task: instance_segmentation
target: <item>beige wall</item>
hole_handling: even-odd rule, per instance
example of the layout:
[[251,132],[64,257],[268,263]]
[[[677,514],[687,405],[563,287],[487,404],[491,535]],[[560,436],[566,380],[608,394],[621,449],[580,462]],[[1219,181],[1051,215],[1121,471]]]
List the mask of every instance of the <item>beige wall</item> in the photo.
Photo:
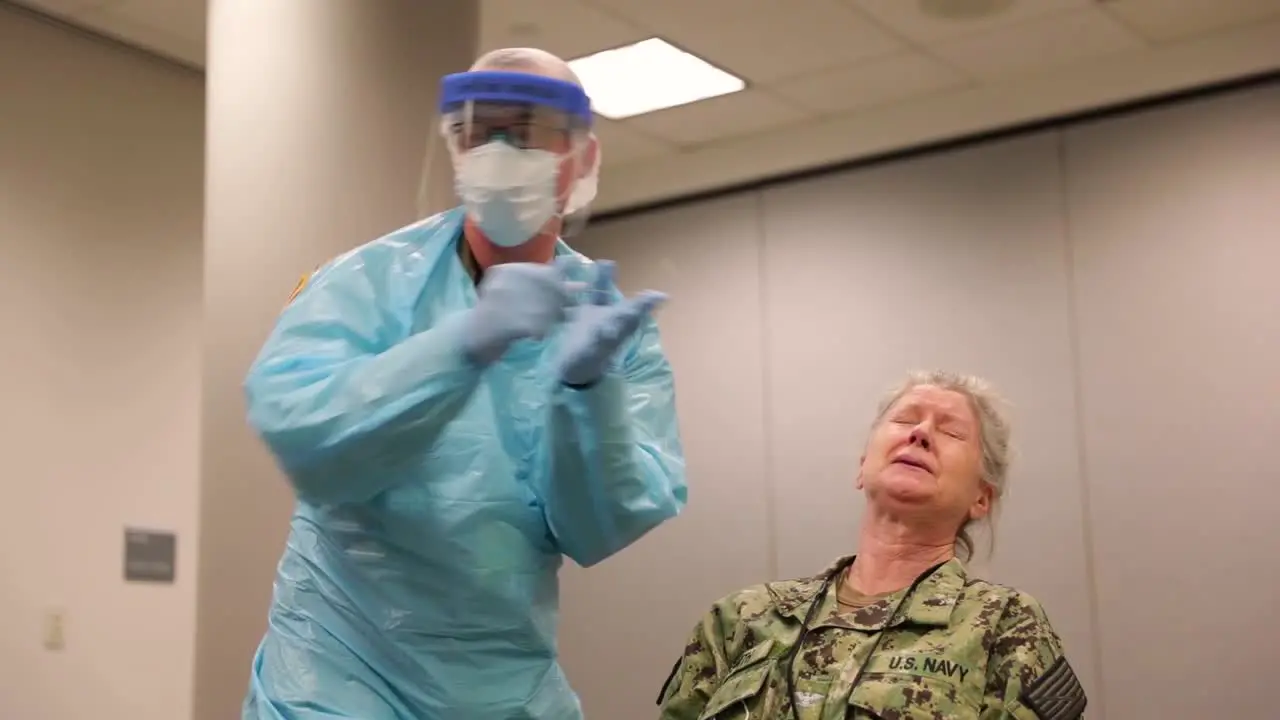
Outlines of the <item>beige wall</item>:
[[[197,75],[107,43],[69,32],[0,4],[0,348],[0,484],[0,718],[15,720],[107,719],[168,720],[190,717],[195,619],[197,523],[197,420],[200,360],[203,84]],[[170,586],[126,585],[122,580],[123,528],[127,525],[173,530],[179,534],[177,582]],[[66,646],[60,653],[42,650],[43,618],[50,609],[66,610]]]

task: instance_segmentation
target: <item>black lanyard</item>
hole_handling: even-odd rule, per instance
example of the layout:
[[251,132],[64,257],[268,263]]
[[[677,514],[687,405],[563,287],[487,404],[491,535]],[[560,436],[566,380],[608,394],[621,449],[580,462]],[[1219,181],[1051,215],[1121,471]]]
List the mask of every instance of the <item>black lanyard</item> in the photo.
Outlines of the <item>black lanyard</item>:
[[[810,625],[814,618],[833,582],[854,563],[856,556],[834,567],[825,579],[806,613],[798,639],[787,654],[784,663],[784,670],[788,693],[791,704],[791,714],[795,720],[800,720],[793,673],[794,660],[801,650],[810,630]],[[861,664],[850,691],[850,697],[858,686],[871,659],[874,655],[886,631],[893,623],[900,611],[920,584],[946,563],[945,561],[928,569],[916,578],[896,605],[887,620],[877,633],[870,651]]]

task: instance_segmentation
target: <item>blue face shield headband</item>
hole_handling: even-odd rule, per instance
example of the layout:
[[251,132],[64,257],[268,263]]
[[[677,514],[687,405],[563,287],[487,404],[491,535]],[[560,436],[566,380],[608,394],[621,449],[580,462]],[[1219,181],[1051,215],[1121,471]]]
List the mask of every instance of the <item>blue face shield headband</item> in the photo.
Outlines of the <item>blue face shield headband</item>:
[[582,87],[564,80],[519,72],[497,71],[470,71],[446,76],[442,79],[439,112],[446,116],[463,110],[471,104],[490,104],[508,106],[525,106],[531,108],[544,108],[561,114],[580,128],[589,129],[593,120],[590,101]]
[[517,148],[544,150],[561,154],[568,152],[572,139],[581,138],[590,130],[593,120],[589,99],[581,87],[565,80],[517,72],[489,71],[471,71],[446,76],[442,81],[439,110],[444,121],[443,130],[455,151],[472,149],[498,138]]

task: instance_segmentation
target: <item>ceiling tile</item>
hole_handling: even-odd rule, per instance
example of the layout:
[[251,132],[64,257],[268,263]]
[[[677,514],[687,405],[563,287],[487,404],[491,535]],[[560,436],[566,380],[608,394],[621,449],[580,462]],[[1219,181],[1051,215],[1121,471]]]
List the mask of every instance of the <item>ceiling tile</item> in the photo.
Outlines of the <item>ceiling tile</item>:
[[104,7],[104,11],[131,21],[142,24],[171,36],[203,45],[206,31],[207,4],[205,0],[115,0]]
[[566,59],[572,59],[610,48],[633,43],[651,36],[649,32],[579,0],[484,0],[480,3],[481,11],[480,52],[507,47],[538,47]]
[[691,145],[760,131],[804,119],[805,115],[792,105],[758,90],[749,90],[632,118],[626,124],[642,132],[682,145]]
[[1096,0],[1017,0],[1010,8],[989,18],[966,20],[956,20],[931,16],[921,10],[918,0],[842,0],[873,17],[893,31],[914,42],[929,45],[936,41],[989,31],[1067,9],[1084,8],[1093,5]]
[[48,15],[61,18],[66,18],[74,15],[79,12],[90,10],[105,4],[106,0],[13,0],[17,5],[27,7]]
[[1117,22],[1097,10],[1077,10],[1058,13],[998,30],[936,43],[929,48],[932,54],[979,79],[991,80],[1049,70],[1103,56],[1144,47],[1142,41]]
[[1201,34],[1206,34],[1270,17],[1280,17],[1280,0],[1175,0],[1112,0],[1102,5],[1103,9],[1121,20],[1129,27],[1151,41],[1162,42],[1177,40]]
[[601,143],[602,160],[605,166],[625,163],[640,159],[647,158],[675,151],[676,147],[669,143],[643,134],[627,127],[625,123],[607,120],[596,116],[594,129]]
[[203,31],[198,39],[184,38],[135,19],[115,13],[109,7],[79,14],[76,21],[94,30],[120,39],[133,45],[197,66],[203,66],[205,59],[205,45]]
[[777,83],[769,86],[770,91],[810,109],[827,114],[838,113],[905,100],[909,98],[964,86],[969,82],[965,75],[924,55],[914,52],[897,54],[868,62]]
[[[762,6],[774,4],[769,0],[586,0],[614,16],[634,23],[651,31],[656,30],[658,26],[667,25],[678,22],[693,22],[706,26],[716,26],[737,14],[758,12]],[[542,0],[526,0],[532,4],[538,4]],[[802,5],[813,0],[801,0]]]
[[896,52],[905,48],[904,43],[864,15],[832,0],[738,0],[729,11],[716,1],[654,0],[645,3],[604,0],[619,13],[663,38],[751,82],[765,82]]

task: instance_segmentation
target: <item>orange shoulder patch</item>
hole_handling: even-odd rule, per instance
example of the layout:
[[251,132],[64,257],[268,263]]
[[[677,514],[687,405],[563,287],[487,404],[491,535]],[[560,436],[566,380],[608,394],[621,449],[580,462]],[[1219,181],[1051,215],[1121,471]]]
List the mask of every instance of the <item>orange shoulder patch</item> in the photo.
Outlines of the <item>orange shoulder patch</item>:
[[314,273],[306,273],[301,277],[289,296],[286,303],[286,307],[293,302],[307,285],[313,274]]
[[302,275],[289,295],[285,304],[286,308],[294,302],[294,301],[309,284],[316,274],[331,261],[318,265],[311,271]]

